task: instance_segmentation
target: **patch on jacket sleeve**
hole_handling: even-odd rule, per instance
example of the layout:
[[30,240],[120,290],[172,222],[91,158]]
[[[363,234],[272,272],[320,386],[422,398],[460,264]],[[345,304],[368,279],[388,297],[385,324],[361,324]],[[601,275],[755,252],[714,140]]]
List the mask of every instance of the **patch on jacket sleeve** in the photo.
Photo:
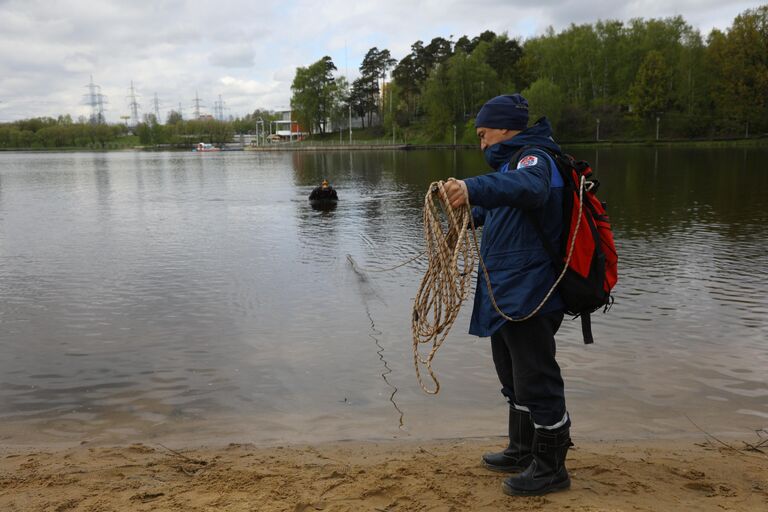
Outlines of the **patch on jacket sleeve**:
[[538,163],[538,159],[536,156],[532,155],[527,155],[518,162],[517,169],[524,167],[527,167],[534,166]]

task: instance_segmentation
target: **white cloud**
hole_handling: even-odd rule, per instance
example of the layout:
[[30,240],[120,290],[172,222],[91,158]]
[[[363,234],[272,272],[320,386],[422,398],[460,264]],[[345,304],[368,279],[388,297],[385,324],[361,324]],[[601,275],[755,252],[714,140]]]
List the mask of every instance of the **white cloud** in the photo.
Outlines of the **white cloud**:
[[280,84],[276,82],[267,84],[253,80],[245,80],[239,79],[229,76],[223,76],[219,82],[231,90],[239,93],[256,94],[264,94],[273,91],[275,87]]

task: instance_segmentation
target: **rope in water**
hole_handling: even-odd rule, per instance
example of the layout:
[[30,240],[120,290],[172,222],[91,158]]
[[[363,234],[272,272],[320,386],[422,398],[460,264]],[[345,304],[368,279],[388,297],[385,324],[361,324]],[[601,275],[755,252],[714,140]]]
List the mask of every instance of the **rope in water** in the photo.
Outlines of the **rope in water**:
[[[479,261],[493,307],[506,321],[519,322],[532,318],[549,299],[564,276],[572,257],[582,216],[582,203],[585,179],[582,175],[579,187],[579,205],[577,221],[570,243],[565,265],[549,291],[535,309],[523,317],[510,317],[501,310],[496,302],[487,268],[480,254],[478,238],[471,212],[471,207],[468,202],[456,209],[452,208],[448,200],[443,181],[432,182],[426,195],[423,213],[424,235],[428,260],[428,267],[421,281],[413,304],[412,323],[413,350],[417,379],[422,390],[429,394],[437,394],[440,389],[440,384],[432,368],[432,362],[436,353],[446,338],[460,310],[462,303],[466,300],[475,263]],[[424,384],[421,372],[421,365],[425,366],[434,386],[431,390]],[[423,344],[431,344],[429,351],[424,358],[418,347]]]

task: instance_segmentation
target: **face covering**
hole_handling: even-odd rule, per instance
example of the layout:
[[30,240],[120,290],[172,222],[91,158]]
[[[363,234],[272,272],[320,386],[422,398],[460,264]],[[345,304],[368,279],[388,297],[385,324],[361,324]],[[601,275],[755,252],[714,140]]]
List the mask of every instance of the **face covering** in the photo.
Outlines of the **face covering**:
[[496,170],[498,170],[503,164],[507,162],[516,148],[500,143],[498,143],[488,147],[484,150],[484,157],[489,166]]

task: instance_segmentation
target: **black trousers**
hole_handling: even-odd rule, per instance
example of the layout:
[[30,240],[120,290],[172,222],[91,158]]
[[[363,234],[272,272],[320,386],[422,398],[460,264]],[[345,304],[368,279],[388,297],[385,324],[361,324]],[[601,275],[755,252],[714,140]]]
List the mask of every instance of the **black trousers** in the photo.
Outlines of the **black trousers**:
[[553,426],[564,420],[566,411],[563,381],[560,368],[555,358],[556,350],[555,335],[561,325],[564,315],[561,311],[536,316],[523,322],[507,322],[491,336],[493,358],[497,373],[502,386],[502,393],[512,406],[522,406],[530,410],[534,423],[539,427]]

